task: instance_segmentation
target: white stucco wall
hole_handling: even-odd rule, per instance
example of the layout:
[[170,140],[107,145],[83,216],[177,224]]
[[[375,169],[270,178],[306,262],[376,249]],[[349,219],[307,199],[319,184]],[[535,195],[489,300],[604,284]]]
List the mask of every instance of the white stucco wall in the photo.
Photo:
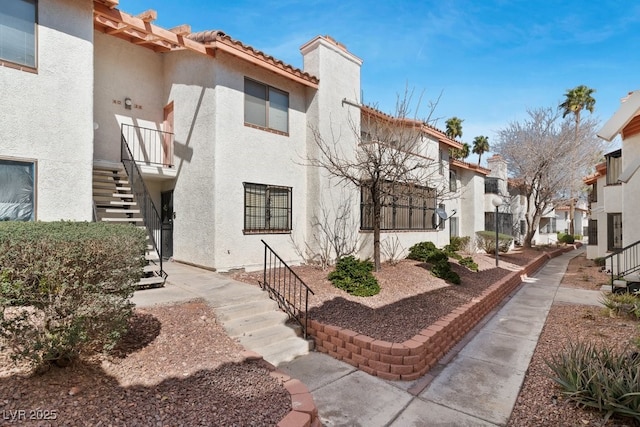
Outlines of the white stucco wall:
[[37,51],[37,72],[33,73],[0,66],[0,85],[2,92],[0,122],[0,157],[37,160],[36,183],[36,219],[44,221],[59,220],[92,220],[92,191],[93,117],[92,113],[93,71],[93,35],[92,2],[77,0],[39,0],[38,6]]
[[[319,36],[302,47],[304,70],[321,79],[318,90],[307,89],[307,132],[305,157],[319,159],[319,154],[312,129],[317,130],[328,144],[337,142],[346,156],[354,156],[360,139],[361,113],[359,108],[351,104],[360,102],[360,69],[362,61],[330,40]],[[296,237],[299,243],[308,243],[317,251],[314,235],[320,232],[312,226],[315,217],[323,217],[323,208],[333,217],[338,206],[345,203],[351,206],[352,221],[359,229],[360,223],[360,190],[353,185],[340,183],[323,169],[309,167],[305,170],[307,178],[307,187],[304,199],[307,206],[307,230],[306,235]],[[363,232],[359,237],[361,246],[366,247],[372,245],[372,240]]]
[[[640,171],[637,171],[628,182],[622,184],[621,198],[623,205],[621,212],[623,213],[623,247],[627,246],[640,240],[640,218],[638,214],[640,211],[640,197],[637,196],[640,194]],[[640,157],[640,134],[636,134],[622,141],[622,169],[623,171]]]
[[[167,104],[163,76],[163,55],[151,50],[99,32],[95,32],[95,61],[94,120],[99,126],[95,133],[95,144],[94,159],[119,163],[121,159],[120,149],[121,123],[162,131],[163,108]],[[127,97],[131,99],[133,105],[131,109],[125,109],[124,101]]]

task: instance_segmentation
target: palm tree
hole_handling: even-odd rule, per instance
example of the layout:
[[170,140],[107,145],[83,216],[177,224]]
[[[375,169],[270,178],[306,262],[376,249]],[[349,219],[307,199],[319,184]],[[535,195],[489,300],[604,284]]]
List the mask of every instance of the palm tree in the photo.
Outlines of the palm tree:
[[449,138],[454,139],[462,137],[462,123],[464,120],[455,116],[446,120],[446,134]]
[[473,144],[473,148],[472,152],[479,155],[478,161],[478,165],[480,165],[481,159],[482,154],[489,151],[490,147],[488,137],[484,136],[478,136],[474,138]]
[[469,144],[467,143],[463,143],[463,146],[461,150],[460,151],[460,157],[461,159],[465,159],[469,156],[471,148]]
[[[596,90],[583,85],[579,85],[572,89],[568,89],[565,94],[565,100],[559,106],[563,111],[563,118],[570,114],[574,114],[575,124],[575,129],[574,146],[577,145],[578,140],[581,111],[586,110],[593,114],[596,100],[591,96]],[[569,234],[574,235],[574,226],[575,204],[573,193],[573,178],[570,189],[570,215]]]

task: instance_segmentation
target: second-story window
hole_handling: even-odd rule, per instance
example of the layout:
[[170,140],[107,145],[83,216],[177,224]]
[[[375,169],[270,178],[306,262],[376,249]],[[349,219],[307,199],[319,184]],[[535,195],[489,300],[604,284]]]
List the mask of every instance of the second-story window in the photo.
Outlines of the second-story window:
[[283,91],[247,78],[244,83],[245,89],[244,118],[245,124],[257,126],[263,128],[285,133],[289,133],[288,124],[289,94]]
[[37,4],[36,0],[2,0],[2,7],[0,7],[0,63],[7,61],[11,63],[32,68],[36,68],[36,14]]
[[498,178],[490,177],[485,177],[485,194],[500,194],[499,191],[498,182]]

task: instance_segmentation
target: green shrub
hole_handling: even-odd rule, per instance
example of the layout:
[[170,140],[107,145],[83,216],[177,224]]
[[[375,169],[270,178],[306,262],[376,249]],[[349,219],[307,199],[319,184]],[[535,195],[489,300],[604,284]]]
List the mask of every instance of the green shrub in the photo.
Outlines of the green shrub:
[[446,252],[457,252],[463,250],[468,247],[471,239],[470,236],[465,236],[463,237],[451,236],[449,245],[445,246]]
[[594,258],[594,260],[593,260],[596,266],[604,267],[606,263],[605,261],[605,257],[596,257],[598,258]]
[[0,351],[10,348],[14,360],[23,360],[39,365],[51,362],[63,363],[82,353],[112,348],[124,332],[133,307],[130,301],[136,283],[142,275],[146,232],[135,227],[98,223],[56,222],[0,222]]
[[406,258],[421,261],[426,261],[431,254],[433,252],[437,250],[437,248],[434,243],[429,241],[424,241],[426,242],[421,242],[414,245],[409,248],[409,254]]
[[466,257],[459,260],[459,264],[473,271],[478,271],[479,268],[477,263],[475,263],[471,257]]
[[564,233],[559,233],[557,234],[558,242],[568,244],[573,244],[575,241],[575,239],[572,235]]
[[355,296],[372,296],[380,293],[380,288],[377,279],[373,276],[372,272],[374,268],[373,263],[369,260],[360,261],[353,256],[347,256],[339,260],[336,264],[335,270],[328,275],[328,279],[337,287]]
[[431,271],[434,276],[455,284],[460,284],[461,280],[458,274],[452,270],[449,262],[445,260],[439,260],[432,265]]
[[[487,253],[495,253],[495,244],[496,236],[495,231],[480,231],[476,232],[478,248],[483,250]],[[508,252],[509,249],[513,240],[513,237],[508,235],[502,234],[498,234],[498,248],[500,252]]]
[[601,301],[607,310],[611,315],[619,315],[633,317],[640,319],[640,296],[632,293],[623,293],[617,294],[612,293],[608,294],[603,294]]
[[617,354],[604,347],[598,347],[595,343],[568,343],[562,352],[553,356],[546,362],[555,375],[551,378],[563,389],[563,393],[571,400],[582,406],[593,408],[605,413],[605,423],[613,415],[628,417],[640,421],[640,357],[632,355],[626,350]]
[[444,250],[438,249],[432,242],[426,241],[413,245],[409,250],[409,254],[407,258],[425,262],[431,264],[431,271],[433,275],[455,284],[460,284],[461,282],[459,275],[451,270],[451,266],[448,261],[450,253]]

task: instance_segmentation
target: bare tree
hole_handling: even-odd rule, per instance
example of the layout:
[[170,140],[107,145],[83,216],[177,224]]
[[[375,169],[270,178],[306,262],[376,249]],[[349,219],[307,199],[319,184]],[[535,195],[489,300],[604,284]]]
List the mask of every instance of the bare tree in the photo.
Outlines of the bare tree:
[[[315,157],[306,158],[306,163],[324,170],[341,183],[351,184],[351,190],[363,191],[363,197],[368,200],[365,215],[372,220],[374,263],[377,272],[380,268],[380,236],[383,206],[388,203],[389,199],[409,198],[418,194],[429,204],[429,208],[435,210],[438,202],[450,197],[448,182],[443,173],[443,163],[437,139],[429,139],[425,130],[430,128],[425,121],[409,117],[410,94],[405,94],[404,99],[398,102],[395,116],[387,115],[371,107],[361,106],[359,120],[350,120],[351,135],[357,142],[357,147],[343,141],[340,135],[324,135],[316,128],[312,128],[313,141],[318,153]],[[431,113],[436,106],[431,102]],[[431,215],[428,220],[431,224]]]
[[358,248],[358,228],[357,219],[352,212],[353,201],[351,195],[343,194],[336,205],[331,198],[331,206],[327,206],[327,201],[321,200],[318,213],[312,217],[310,224],[313,230],[310,242],[305,241],[303,248],[291,237],[294,248],[300,257],[311,262],[319,263],[323,270],[339,259],[357,252]]
[[570,120],[563,120],[560,116],[562,112],[554,108],[528,109],[528,118],[520,122],[513,122],[498,132],[498,140],[493,149],[502,155],[509,164],[509,170],[526,201],[525,218],[528,225],[523,244],[530,248],[534,234],[539,225],[541,217],[559,205],[567,202],[567,196],[578,185],[573,177],[586,175],[602,156],[602,141],[596,137],[597,121],[590,119],[582,122],[578,139],[575,134],[575,128]]

